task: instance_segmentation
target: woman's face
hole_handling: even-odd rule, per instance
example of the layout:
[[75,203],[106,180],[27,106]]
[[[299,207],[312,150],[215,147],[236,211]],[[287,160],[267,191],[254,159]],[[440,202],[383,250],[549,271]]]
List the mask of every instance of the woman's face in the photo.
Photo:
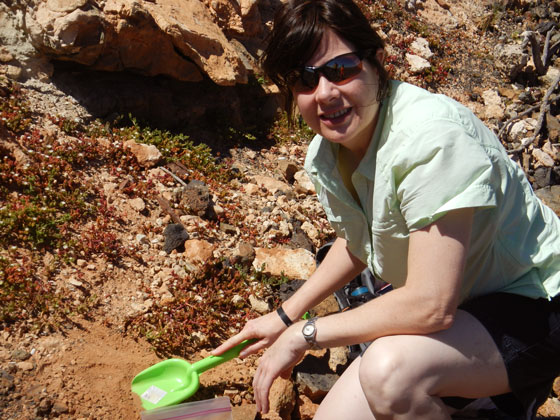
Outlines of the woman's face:
[[[378,73],[367,61],[363,59],[363,69],[355,76],[340,83],[331,82],[322,74],[315,89],[302,92],[296,89],[293,91],[296,103],[302,116],[308,125],[316,132],[332,142],[339,143],[351,150],[363,155],[367,149],[375,127],[377,113],[379,106],[377,101],[378,85]],[[341,38],[333,30],[327,30],[324,34],[319,46],[305,66],[320,66],[332,59],[343,54],[356,51],[352,44]],[[382,59],[383,51],[379,49],[378,53]]]

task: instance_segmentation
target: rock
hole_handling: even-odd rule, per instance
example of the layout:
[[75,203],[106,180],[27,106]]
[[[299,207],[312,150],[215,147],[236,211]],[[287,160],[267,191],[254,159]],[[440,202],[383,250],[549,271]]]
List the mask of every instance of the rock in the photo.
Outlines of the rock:
[[232,257],[232,263],[250,264],[254,259],[256,254],[254,247],[250,243],[242,241],[238,243],[233,252]]
[[203,264],[209,260],[213,257],[214,246],[210,242],[203,240],[193,239],[185,242],[185,250],[183,254],[188,261],[192,263],[199,263]]
[[140,165],[146,168],[150,168],[154,166],[161,160],[162,156],[156,146],[136,143],[134,140],[129,140],[124,143],[124,147],[129,149],[133,153],[137,160]]
[[188,213],[201,217],[208,217],[210,213],[210,209],[212,208],[212,204],[209,190],[207,185],[199,181],[191,181],[187,186],[182,188],[179,195],[180,206]]
[[20,362],[16,363],[16,365],[19,370],[26,371],[30,371],[34,369],[34,365],[32,362],[22,361],[24,362]]
[[423,58],[427,59],[431,58],[434,54],[430,49],[429,47],[429,43],[426,39],[419,37],[418,36],[410,45],[410,49],[417,55]]
[[222,0],[205,3],[198,0],[164,0],[139,2],[132,0],[111,0],[79,6],[86,0],[56,1],[31,2],[23,27],[36,51],[59,60],[77,62],[97,70],[110,71],[132,70],[149,76],[164,75],[179,80],[193,82],[202,80],[204,72],[218,85],[228,86],[238,83],[246,83],[254,60],[247,59],[250,55],[240,42],[230,41],[226,36],[255,37],[263,32],[264,26],[255,0],[235,1]]
[[298,402],[297,407],[299,415],[299,420],[312,420],[314,417],[319,405],[312,402],[306,395],[300,394],[298,397]]
[[319,231],[313,224],[306,220],[306,221],[301,224],[301,230],[303,230],[310,239],[314,241],[319,239],[319,235],[320,233]]
[[137,234],[135,238],[136,242],[139,244],[145,245],[149,245],[150,242],[148,237],[146,235],[142,234]]
[[555,380],[553,384],[553,391],[557,398],[558,397],[560,396],[560,376],[558,376]]
[[146,207],[145,203],[143,199],[139,197],[128,200],[128,204],[129,204],[131,208],[138,212],[140,212],[144,211]]
[[485,117],[489,119],[496,119],[500,120],[504,118],[505,114],[504,106],[500,97],[498,93],[491,89],[483,92],[482,97],[484,101],[485,109]]
[[7,372],[3,370],[0,370],[0,396],[4,395],[8,395],[9,393],[15,389],[14,378],[14,377]]
[[533,157],[542,165],[546,167],[553,167],[555,162],[553,158],[548,154],[540,149],[536,148],[534,148],[532,152]]
[[49,398],[45,398],[47,397],[41,399],[38,406],[36,410],[36,414],[40,416],[45,416],[49,414],[53,405],[53,401]]
[[263,315],[264,314],[270,312],[271,308],[269,303],[263,300],[259,299],[255,296],[252,293],[249,297],[249,301],[252,309],[256,312]]
[[63,402],[57,401],[52,405],[51,412],[57,416],[60,416],[61,414],[65,414],[69,413],[69,409],[67,405]]
[[276,418],[274,417],[266,417],[271,415],[279,417],[281,419],[292,419],[291,414],[294,410],[296,401],[295,400],[296,396],[293,383],[290,379],[285,379],[278,377],[271,386],[269,397],[271,413],[263,416],[263,419]]
[[331,294],[313,308],[314,311],[317,316],[325,316],[334,313],[339,312],[340,310],[339,306],[333,294]]
[[275,192],[280,191],[284,193],[288,193],[292,190],[291,186],[283,182],[267,176],[258,175],[253,177],[253,180],[257,186],[265,189],[272,194],[277,193]]
[[315,259],[312,253],[304,249],[296,249],[294,250],[282,248],[275,248],[271,249],[265,248],[255,248],[256,255],[252,266],[259,271],[264,264],[264,272],[276,276],[284,275],[293,279],[308,279],[315,269]]
[[316,193],[314,184],[313,184],[308,176],[307,172],[305,170],[301,170],[294,174],[295,183],[295,187],[296,191],[302,193],[310,195]]
[[238,231],[236,227],[230,224],[222,222],[220,222],[220,230],[225,233],[229,235],[235,235],[237,232]]
[[542,151],[546,153],[554,160],[559,161],[560,159],[560,149],[549,141],[548,141],[542,146]]
[[[296,248],[300,248],[305,249],[313,253],[314,248],[314,244],[307,235],[301,228],[297,228],[293,233],[290,239],[290,246]],[[287,237],[289,235],[289,231],[288,233]]]
[[410,72],[414,74],[420,73],[425,70],[430,68],[431,66],[430,62],[423,58],[417,55],[406,53],[406,60],[410,68]]
[[279,160],[278,164],[278,168],[282,174],[282,175],[287,182],[292,183],[294,182],[294,176],[296,172],[298,172],[299,168],[298,165],[288,160],[283,159],[285,160]]
[[529,61],[529,56],[520,44],[511,44],[505,45],[501,44],[497,44],[494,48],[493,52],[495,60],[494,61],[496,67],[504,77],[510,81],[514,81]]
[[547,72],[542,78],[544,79],[546,87],[550,87],[557,79],[560,75],[560,69],[557,68],[553,66],[550,66],[547,71]]
[[339,378],[338,375],[330,370],[328,365],[328,361],[325,357],[320,358],[309,354],[293,369],[296,375],[296,384],[300,394],[306,395],[312,401],[316,403],[321,401]]
[[169,224],[164,230],[163,234],[165,239],[163,250],[168,253],[176,249],[181,251],[184,247],[185,241],[189,240],[189,235],[183,226],[179,224]]
[[17,360],[22,361],[28,360],[31,356],[31,354],[30,353],[26,351],[21,349],[17,349],[12,352],[11,356],[13,360]]
[[540,167],[534,171],[533,177],[534,179],[533,184],[533,188],[536,189],[543,188],[552,184],[552,168]]
[[232,406],[232,414],[233,420],[256,420],[257,416],[256,404],[243,404],[239,406]]
[[548,417],[557,418],[560,414],[560,401],[556,398],[549,398],[538,410],[538,415],[548,419]]
[[560,185],[552,185],[554,186],[549,186],[536,190],[535,192],[538,197],[560,217]]
[[342,368],[346,367],[348,364],[348,347],[335,347],[329,349],[329,357],[328,364],[330,369],[334,372],[338,372]]

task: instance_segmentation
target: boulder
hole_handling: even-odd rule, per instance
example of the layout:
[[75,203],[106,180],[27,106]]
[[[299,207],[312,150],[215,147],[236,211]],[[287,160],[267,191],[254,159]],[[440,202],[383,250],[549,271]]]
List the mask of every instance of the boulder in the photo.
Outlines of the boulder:
[[[24,25],[18,26],[34,48],[27,52],[27,56],[39,55],[58,60],[76,62],[97,70],[110,71],[131,70],[148,76],[163,75],[182,81],[202,81],[205,74],[218,85],[229,86],[239,83],[246,83],[255,61],[243,45],[231,37],[258,39],[263,33],[264,26],[256,0],[218,0],[203,2],[199,0],[160,0],[146,1],[124,0],[108,0],[104,2],[95,2],[88,0],[36,0],[28,2],[24,15]],[[18,15],[14,5],[9,11],[14,20]]]

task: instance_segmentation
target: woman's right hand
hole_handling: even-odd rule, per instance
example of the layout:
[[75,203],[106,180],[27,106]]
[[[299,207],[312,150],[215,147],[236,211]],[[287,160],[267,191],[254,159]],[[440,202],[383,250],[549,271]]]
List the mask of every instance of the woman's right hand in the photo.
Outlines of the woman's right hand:
[[278,314],[274,311],[255,319],[249,320],[241,331],[237,334],[231,337],[211,352],[211,354],[216,356],[220,355],[229,349],[241,343],[242,341],[250,339],[256,339],[256,342],[244,348],[241,352],[239,357],[244,358],[272,345],[281,334],[286,330],[286,326]]

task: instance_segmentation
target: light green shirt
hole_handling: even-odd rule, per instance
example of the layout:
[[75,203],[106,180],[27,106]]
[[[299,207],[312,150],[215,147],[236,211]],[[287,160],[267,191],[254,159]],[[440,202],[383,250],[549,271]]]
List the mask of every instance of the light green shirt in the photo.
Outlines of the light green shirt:
[[508,156],[497,138],[470,110],[453,100],[405,83],[392,81],[389,97],[384,100],[376,129],[368,149],[351,179],[359,198],[359,205],[344,185],[337,166],[338,146],[317,135],[309,146],[305,167],[316,188],[319,199],[337,235],[346,239],[351,252],[370,267],[377,276],[397,288],[405,284],[407,273],[407,258],[410,232],[425,227],[453,209],[476,207],[460,300],[497,291],[509,292],[536,298],[552,298],[560,292],[560,219],[536,197],[522,170]]

